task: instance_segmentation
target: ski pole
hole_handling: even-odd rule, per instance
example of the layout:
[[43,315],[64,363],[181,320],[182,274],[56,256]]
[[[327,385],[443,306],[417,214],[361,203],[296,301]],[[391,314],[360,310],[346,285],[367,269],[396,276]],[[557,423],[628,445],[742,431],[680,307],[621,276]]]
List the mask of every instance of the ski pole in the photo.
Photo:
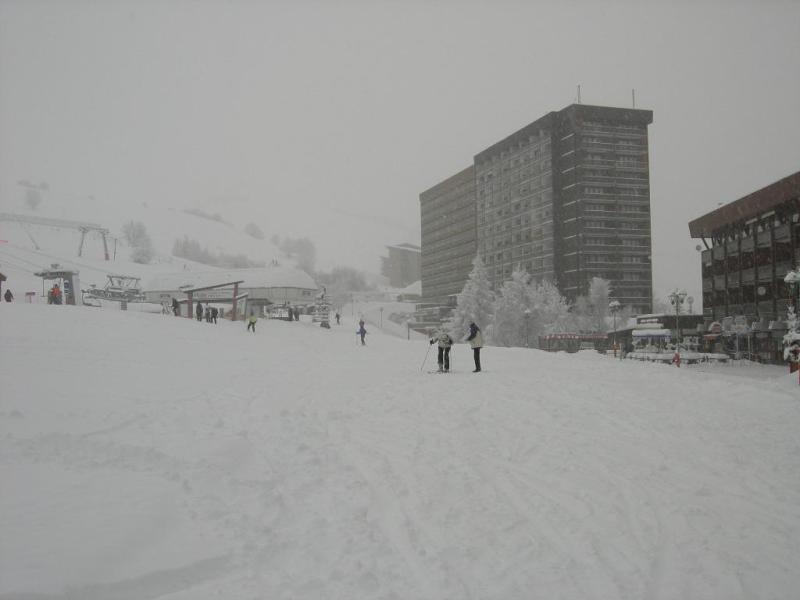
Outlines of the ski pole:
[[432,344],[429,344],[429,347],[427,351],[424,359],[420,368],[420,372],[422,371],[426,362],[432,346]]

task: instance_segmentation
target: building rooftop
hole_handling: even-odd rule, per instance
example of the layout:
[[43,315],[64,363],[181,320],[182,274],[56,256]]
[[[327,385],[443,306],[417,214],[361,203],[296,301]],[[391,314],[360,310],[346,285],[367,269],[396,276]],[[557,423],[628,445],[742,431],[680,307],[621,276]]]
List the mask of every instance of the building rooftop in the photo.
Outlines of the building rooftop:
[[793,199],[800,201],[800,171],[797,172],[702,216],[689,223],[689,230],[692,238],[712,237],[714,233],[726,227],[736,223],[745,223],[749,220],[754,219]]
[[316,282],[304,271],[292,267],[278,266],[268,266],[261,268],[237,269],[217,269],[205,271],[187,271],[155,275],[144,283],[143,289],[147,291],[174,291],[185,287],[194,288],[216,285],[220,283],[242,280],[241,288],[266,288],[287,287],[314,290],[318,288]]

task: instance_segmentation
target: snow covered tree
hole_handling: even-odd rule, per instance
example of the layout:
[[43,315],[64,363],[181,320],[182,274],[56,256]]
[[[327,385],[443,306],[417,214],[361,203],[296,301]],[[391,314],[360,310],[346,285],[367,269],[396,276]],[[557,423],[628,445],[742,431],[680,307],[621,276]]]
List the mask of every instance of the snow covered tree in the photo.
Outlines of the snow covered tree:
[[601,332],[605,332],[608,327],[606,321],[609,311],[610,282],[605,279],[597,277],[593,277],[590,282],[589,289],[589,300],[592,310],[593,326],[595,331]]
[[494,296],[486,269],[480,255],[476,255],[473,264],[473,268],[463,289],[457,298],[457,304],[448,326],[451,336],[457,340],[463,338],[468,330],[470,322],[474,322],[484,331],[486,339],[492,322]]
[[512,278],[503,284],[493,305],[494,320],[491,330],[491,337],[494,344],[502,346],[526,346],[526,310],[530,316],[530,312],[533,304],[532,289],[529,283],[530,277],[524,269],[517,267],[512,274]]
[[136,221],[129,221],[123,225],[122,229],[123,237],[131,248],[131,261],[142,264],[149,264],[153,257],[153,247],[151,239],[143,223]]
[[536,284],[530,282],[530,277],[522,268],[517,268],[512,274],[512,279],[504,283],[494,306],[494,324],[492,330],[492,341],[498,345],[522,347],[526,346],[537,347],[539,337],[548,333],[563,332],[567,330],[570,319],[568,303],[553,284],[547,281]]
[[604,278],[593,277],[590,282],[587,296],[581,296],[577,298],[572,309],[573,323],[573,328],[580,332],[606,332],[608,328],[607,320],[610,289],[610,282]]
[[529,325],[531,345],[538,344],[538,336],[550,333],[562,333],[568,331],[570,318],[568,302],[561,294],[555,285],[547,280],[536,286],[533,292],[533,307]]
[[794,299],[796,290],[800,289],[800,268],[788,272],[784,279],[792,298],[788,307],[787,324],[787,332],[784,336],[783,340],[784,344],[784,360],[790,361],[796,364],[800,359],[800,355],[796,351],[800,343],[800,321],[796,313],[796,308],[793,299]]

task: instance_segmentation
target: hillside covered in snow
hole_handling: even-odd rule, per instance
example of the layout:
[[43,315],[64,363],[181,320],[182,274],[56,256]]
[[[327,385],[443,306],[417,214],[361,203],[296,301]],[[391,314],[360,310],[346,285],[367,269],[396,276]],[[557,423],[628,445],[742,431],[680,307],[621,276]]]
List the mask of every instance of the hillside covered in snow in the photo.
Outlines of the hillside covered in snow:
[[386,335],[369,323],[366,347],[354,336],[357,311],[345,306],[342,325],[327,330],[309,322],[259,321],[254,335],[241,322],[209,324],[157,314],[17,303],[0,303],[0,532],[0,598],[81,599],[412,599],[789,599],[800,586],[797,562],[800,538],[800,412],[797,377],[778,368],[716,366],[698,369],[616,361],[593,352],[568,355],[522,349],[486,348],[483,355],[484,373],[472,374],[469,347],[459,343],[453,351],[453,375],[432,375],[434,350],[426,342]]
[[[223,215],[207,213],[202,211],[149,206],[146,202],[131,205],[122,212],[93,198],[84,198],[79,201],[51,202],[34,211],[20,205],[2,206],[0,222],[0,269],[9,279],[8,285],[20,299],[24,292],[41,290],[42,282],[32,274],[55,263],[79,271],[81,284],[84,289],[93,284],[101,288],[106,282],[106,274],[117,274],[139,277],[144,281],[163,273],[214,270],[213,266],[174,256],[173,251],[176,240],[192,240],[210,255],[245,258],[255,264],[270,264],[274,261],[282,265],[296,267],[296,257],[288,256],[267,239],[258,239],[244,232],[245,226],[228,222]],[[142,223],[152,242],[153,256],[147,265],[133,261],[133,249],[126,243],[123,229],[130,221]],[[105,246],[101,235],[93,229],[84,235],[76,225],[81,223],[95,224],[108,230]],[[64,226],[34,223],[38,219],[64,222]],[[107,248],[110,260],[104,260]]]

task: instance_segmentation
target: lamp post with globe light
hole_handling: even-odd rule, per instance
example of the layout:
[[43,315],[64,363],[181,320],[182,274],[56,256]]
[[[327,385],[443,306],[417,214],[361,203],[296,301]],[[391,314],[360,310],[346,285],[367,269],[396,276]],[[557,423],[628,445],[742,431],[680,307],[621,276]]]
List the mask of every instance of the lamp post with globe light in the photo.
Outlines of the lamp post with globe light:
[[609,310],[612,314],[613,318],[613,349],[614,355],[616,358],[617,352],[616,324],[616,318],[617,314],[621,308],[621,303],[616,300],[612,300],[608,306]]
[[680,291],[676,290],[669,294],[668,299],[669,297],[670,303],[675,307],[677,338],[677,344],[679,347],[681,340],[681,334],[680,321],[679,321],[681,306],[686,299],[687,295],[686,291]]

